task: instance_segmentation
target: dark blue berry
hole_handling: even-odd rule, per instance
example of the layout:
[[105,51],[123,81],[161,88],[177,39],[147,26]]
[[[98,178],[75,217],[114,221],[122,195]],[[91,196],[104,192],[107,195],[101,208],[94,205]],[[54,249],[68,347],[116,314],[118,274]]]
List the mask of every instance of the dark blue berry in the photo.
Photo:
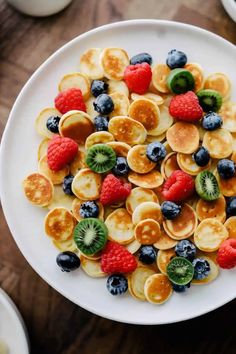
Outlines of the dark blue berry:
[[94,120],[95,130],[98,131],[108,131],[108,122],[109,124],[108,118],[104,116],[99,115],[94,118]]
[[112,170],[113,173],[117,176],[122,176],[127,175],[127,174],[129,171],[129,167],[127,161],[125,157],[117,157],[116,162],[116,164]]
[[166,64],[168,65],[170,69],[180,68],[184,67],[187,62],[187,58],[186,54],[181,51],[179,51],[175,49],[174,49],[169,52],[166,60]]
[[111,295],[120,295],[126,292],[128,288],[128,283],[126,277],[122,275],[118,274],[112,274],[114,275],[110,275],[107,280],[107,288]]
[[204,116],[202,120],[202,124],[203,128],[209,131],[211,131],[220,128],[222,126],[223,122],[222,118],[216,113],[214,112],[209,112]]
[[53,133],[58,133],[59,131],[59,127],[58,129],[60,118],[61,117],[55,116],[50,116],[47,120],[46,125],[47,129]]
[[206,278],[209,275],[210,271],[210,265],[207,260],[206,260],[202,258],[195,258],[192,263],[194,267],[194,277],[192,278],[199,280]]
[[80,264],[80,260],[78,256],[74,253],[69,251],[67,251],[59,253],[56,259],[56,262],[60,269],[65,272],[69,272],[79,268]]
[[154,247],[150,246],[143,246],[140,248],[139,255],[139,260],[143,263],[147,264],[151,264],[155,262],[156,260],[157,252]]
[[147,158],[153,162],[157,162],[162,159],[164,159],[167,153],[166,150],[165,146],[159,142],[154,142],[149,144],[148,143],[146,150],[146,154]]
[[110,113],[114,110],[114,104],[112,98],[108,95],[106,94],[102,94],[98,96],[93,104],[94,106],[95,111],[103,115],[106,115]]
[[190,283],[189,283],[185,285],[179,285],[172,283],[172,287],[174,291],[180,293],[185,292],[189,287],[190,289]]
[[202,167],[207,165],[209,163],[210,159],[210,155],[207,149],[203,147],[200,147],[192,156],[193,159],[197,165]]
[[130,59],[130,64],[133,65],[140,64],[144,62],[148,63],[150,66],[152,63],[152,58],[150,54],[146,53],[140,53],[134,56]]
[[73,191],[72,191],[71,187],[74,177],[73,175],[68,175],[64,177],[63,184],[63,190],[65,194],[70,195],[74,195]]
[[236,216],[236,196],[229,198],[227,202],[227,206],[226,211],[228,216]]
[[219,174],[222,179],[228,179],[234,177],[236,172],[236,169],[234,161],[227,159],[223,159],[219,161],[218,160],[217,169],[217,170]]
[[175,218],[180,214],[181,210],[181,206],[174,203],[175,202],[168,201],[166,201],[161,204],[161,209],[162,213],[166,219],[171,220]]
[[100,94],[107,93],[108,91],[108,84],[105,82],[101,80],[93,80],[91,86],[91,92],[94,97],[98,97]]
[[187,240],[180,240],[175,247],[175,251],[176,255],[182,257],[186,258],[191,261],[193,260],[196,255],[196,248],[194,244],[191,241]]
[[83,218],[94,218],[98,217],[99,213],[99,208],[95,201],[87,201],[85,202],[83,202],[80,206],[80,216]]

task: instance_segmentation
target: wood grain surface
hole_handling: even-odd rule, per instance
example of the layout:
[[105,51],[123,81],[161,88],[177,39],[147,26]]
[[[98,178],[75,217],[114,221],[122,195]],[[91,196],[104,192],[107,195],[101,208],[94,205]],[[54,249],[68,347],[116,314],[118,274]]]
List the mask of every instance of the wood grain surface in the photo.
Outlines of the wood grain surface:
[[[73,304],[59,294],[40,278],[28,264],[16,246],[1,212],[0,217],[0,286],[8,292],[20,310],[27,326],[31,344],[31,354],[112,354],[119,353],[130,354],[159,353],[180,354],[231,354],[236,353],[236,338],[235,334],[236,314],[236,300],[211,313],[196,319],[176,324],[161,326],[137,326],[118,323],[98,317]],[[219,0],[84,0],[74,0],[70,6],[58,14],[45,18],[34,18],[23,15],[17,12],[4,1],[0,0],[0,133],[1,136],[11,108],[21,88],[37,67],[51,54],[69,40],[82,33],[102,24],[122,20],[137,18],[152,18],[171,19],[196,25],[210,30],[220,35],[235,44],[236,40],[236,25],[226,14]]]

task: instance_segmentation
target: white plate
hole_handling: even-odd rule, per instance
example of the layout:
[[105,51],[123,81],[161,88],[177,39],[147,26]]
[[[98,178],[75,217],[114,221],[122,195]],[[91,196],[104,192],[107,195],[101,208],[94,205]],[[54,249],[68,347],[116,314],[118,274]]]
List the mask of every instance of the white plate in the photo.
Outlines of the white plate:
[[[79,56],[89,47],[122,47],[127,50],[130,56],[140,52],[149,52],[153,57],[155,62],[164,62],[168,51],[173,48],[178,48],[187,53],[190,62],[199,62],[203,67],[206,74],[222,71],[229,75],[232,81],[236,83],[235,59],[236,50],[233,45],[221,38],[202,29],[179,23],[153,20],[136,20],[126,22],[116,23],[98,28],[82,35],[69,42],[48,59],[34,74],[22,90],[13,108],[3,137],[1,153],[1,168],[0,183],[3,208],[11,231],[20,249],[30,264],[48,283],[73,302],[94,313],[118,321],[139,324],[160,324],[180,321],[195,317],[221,306],[234,298],[236,294],[235,270],[227,271],[222,271],[220,276],[212,285],[202,286],[194,286],[185,294],[174,294],[168,302],[160,306],[156,306],[143,302],[137,302],[129,296],[121,297],[113,297],[106,291],[106,279],[91,279],[80,270],[67,274],[60,272],[55,261],[57,251],[45,235],[43,219],[46,214],[45,210],[30,205],[23,195],[21,183],[25,176],[37,169],[36,155],[40,138],[34,130],[34,121],[39,111],[45,107],[53,105],[53,100],[57,93],[57,85],[61,77],[68,72],[74,72],[78,67]],[[234,84],[233,97],[236,101],[236,84]]]
[[14,304],[7,294],[0,288],[0,340],[3,340],[6,344],[9,350],[9,354],[29,354],[29,349],[27,335],[24,323],[22,318],[19,312]]

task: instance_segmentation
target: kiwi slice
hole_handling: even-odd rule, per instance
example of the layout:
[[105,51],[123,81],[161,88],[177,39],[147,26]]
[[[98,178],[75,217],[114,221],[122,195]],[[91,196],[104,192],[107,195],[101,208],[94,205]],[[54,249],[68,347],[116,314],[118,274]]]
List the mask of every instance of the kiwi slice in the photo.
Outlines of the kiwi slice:
[[194,268],[191,262],[185,258],[181,257],[174,257],[169,263],[167,266],[167,275],[170,281],[175,284],[180,285],[185,285],[189,283],[193,278],[194,272]]
[[86,255],[93,255],[99,251],[105,246],[107,239],[108,234],[108,230],[105,224],[101,220],[94,218],[87,218],[80,221],[77,225],[74,230],[74,240],[76,245],[81,252]]
[[193,90],[195,85],[194,78],[190,71],[184,69],[178,68],[176,68],[171,71],[167,79],[167,84],[169,88],[173,93],[180,94],[184,93],[188,91]]
[[110,147],[104,144],[96,144],[89,148],[86,155],[86,163],[89,168],[93,171],[99,173],[104,173],[110,170],[115,166],[116,162],[116,155],[113,149]]
[[201,171],[197,176],[195,180],[195,187],[197,192],[201,198],[207,201],[210,201],[218,199],[220,195],[220,191],[216,177],[214,176],[212,172],[208,171]]
[[210,111],[217,112],[220,108],[222,104],[222,97],[219,92],[216,91],[211,89],[204,89],[197,92],[197,96],[199,101],[199,103],[205,113]]

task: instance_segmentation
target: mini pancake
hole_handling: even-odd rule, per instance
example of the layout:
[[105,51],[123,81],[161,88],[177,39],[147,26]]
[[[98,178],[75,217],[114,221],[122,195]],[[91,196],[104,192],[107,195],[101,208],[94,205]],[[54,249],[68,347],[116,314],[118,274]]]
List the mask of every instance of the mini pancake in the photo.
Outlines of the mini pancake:
[[173,151],[179,152],[187,154],[190,154],[197,150],[197,149],[199,145],[199,132],[196,126],[192,124],[184,122],[177,122],[167,130],[166,137],[169,144]]
[[195,63],[189,63],[184,66],[184,68],[189,71],[190,71],[194,78],[194,83],[195,83],[194,87],[194,91],[197,92],[203,88],[204,80],[203,70],[201,66],[199,64]]
[[166,140],[163,144],[166,150],[167,154],[172,153],[170,152],[174,152],[173,151],[167,141]]
[[75,176],[72,183],[72,189],[73,193],[77,196],[77,198],[84,200],[95,200],[99,198],[101,189],[102,181],[101,175],[98,174],[94,172],[87,168],[83,169],[81,169]]
[[141,98],[145,98],[150,100],[154,102],[157,106],[162,105],[164,101],[163,97],[157,94],[150,92],[148,92],[142,95],[140,95],[136,93],[131,93],[131,98],[133,101]]
[[108,93],[109,95],[115,92],[119,92],[125,94],[128,98],[129,96],[129,90],[127,86],[124,81],[107,80],[108,86]]
[[154,136],[158,136],[166,132],[170,127],[173,123],[173,121],[174,121],[172,117],[169,113],[169,109],[163,105],[159,107],[160,111],[159,120],[157,127],[155,129],[149,130],[148,129],[148,134]]
[[130,145],[142,144],[146,139],[147,134],[146,130],[142,124],[135,120],[125,116],[119,116],[112,118],[109,122],[108,131],[113,135],[115,139],[121,142],[124,142]]
[[101,259],[102,255],[102,251],[103,250],[99,251],[96,253],[92,255],[87,255],[83,254],[80,250],[79,253],[79,257],[81,257],[81,256],[85,258],[86,259],[94,261]]
[[53,171],[49,168],[47,160],[47,156],[45,155],[39,160],[38,165],[38,169],[39,173],[43,174],[49,178],[54,185],[57,185],[63,183],[64,177],[68,175],[69,173],[69,167],[67,166],[63,167],[61,170],[57,171]]
[[174,247],[170,249],[164,250],[159,250],[157,254],[157,266],[161,273],[166,275],[167,274],[166,270],[167,266],[172,258],[176,256]]
[[236,133],[231,133],[231,135],[233,140],[232,149],[233,147],[233,152],[236,152]]
[[152,219],[146,219],[141,221],[136,225],[136,226],[134,230],[135,237],[137,241],[141,243],[143,245],[150,245],[156,242],[161,233],[160,228],[160,226],[158,222]]
[[60,112],[57,109],[53,108],[46,108],[42,110],[37,117],[35,123],[35,128],[38,134],[49,139],[53,137],[54,134],[50,131],[48,130],[46,125],[48,118],[52,116],[56,116],[60,117],[62,116]]
[[141,246],[141,245],[135,238],[133,241],[126,245],[125,246],[126,249],[132,254],[136,253],[139,249]]
[[144,294],[144,286],[146,281],[148,277],[155,274],[155,271],[150,269],[150,268],[142,266],[138,266],[132,273],[128,279],[128,286],[130,294],[136,299],[139,300],[145,301],[146,299],[145,295]]
[[221,193],[225,196],[228,197],[232,197],[236,195],[236,176],[233,177],[228,179],[224,179],[220,178],[217,172],[215,173],[220,189]]
[[150,143],[159,141],[157,142],[163,142],[161,141],[165,140],[166,136],[166,133],[165,132],[157,136],[147,135],[147,137],[145,143]]
[[116,80],[118,81],[123,79],[125,69],[129,64],[129,59],[128,55],[126,51],[120,48],[105,48],[102,52],[100,56],[100,64],[103,70],[105,77],[106,77],[111,80]]
[[171,99],[175,96],[172,94],[168,94],[164,96],[164,101],[163,105],[168,108],[169,108],[170,103]]
[[226,228],[221,222],[214,218],[207,218],[209,219],[204,219],[198,226],[194,234],[194,242],[197,247],[201,250],[207,252],[213,252],[217,250],[220,246],[223,241],[228,238],[228,232]]
[[86,74],[89,78],[94,80],[97,79],[102,79],[104,74],[102,69],[100,65],[100,55],[103,49],[99,48],[91,48],[84,52],[80,58],[80,69],[82,73]]
[[192,279],[191,284],[197,285],[201,285],[204,284],[209,283],[216,279],[219,274],[219,268],[216,262],[214,261],[210,258],[204,255],[200,257],[204,259],[209,263],[210,267],[210,272],[206,278],[200,280],[194,279]]
[[96,144],[106,144],[106,143],[114,141],[114,138],[112,134],[106,131],[97,131],[99,132],[95,132],[88,136],[85,142],[85,148],[87,149]]
[[53,197],[49,205],[47,206],[49,210],[51,210],[57,207],[63,207],[69,210],[72,210],[72,204],[75,198],[76,197],[65,194],[62,188],[62,185],[57,185],[55,186],[54,187],[54,192]]
[[[81,200],[77,198],[74,198],[72,205],[72,212],[75,218],[79,221],[83,219],[85,219],[80,216],[80,207],[83,202],[84,204],[84,200]],[[98,218],[103,221],[104,219],[104,210],[103,206],[100,202],[96,201],[97,206],[98,204],[99,209],[99,213]]]
[[161,164],[161,173],[164,179],[167,179],[175,170],[179,170],[180,168],[178,164],[177,157],[177,153],[175,152],[171,152],[165,157]]
[[217,91],[220,93],[224,100],[228,98],[229,98],[231,90],[231,84],[229,78],[223,73],[216,73],[209,75],[206,79],[204,85],[204,89],[212,89]]
[[161,228],[160,233],[160,234],[157,239],[157,241],[152,245],[159,250],[167,250],[172,248],[176,246],[177,242],[177,240],[174,240],[168,236],[166,232]]
[[195,211],[197,203],[199,199],[199,196],[196,194],[193,195],[185,200],[185,204],[186,202],[189,206],[190,205]]
[[42,140],[38,148],[38,161],[44,156],[47,154],[48,142],[49,144],[50,139],[45,138],[45,139]]
[[150,201],[153,202],[158,203],[158,199],[156,195],[152,190],[139,187],[137,187],[132,189],[130,195],[127,197],[126,202],[126,208],[128,212],[132,215],[132,214],[137,206],[138,206],[144,202]]
[[232,152],[233,140],[231,134],[225,129],[221,128],[213,131],[207,131],[204,136],[202,145],[206,148],[207,148],[210,153],[211,157],[214,158],[220,159],[228,157]]
[[228,232],[229,236],[229,238],[235,238],[236,240],[236,216],[231,216],[233,217],[228,218],[224,224],[224,225],[226,228]]
[[171,220],[164,220],[163,225],[165,232],[172,238],[176,240],[181,240],[189,237],[194,234],[195,231],[197,227],[198,222],[196,213],[192,207],[185,203],[182,206],[181,212],[175,219]]
[[139,174],[133,171],[129,172],[128,178],[129,182],[130,182],[137,186],[144,188],[149,188],[151,189],[159,187],[163,182],[164,180],[162,176],[159,171],[155,170],[152,171],[146,174]]
[[104,209],[104,220],[106,220],[109,215],[114,211],[114,207],[113,209],[109,204],[109,206],[105,206]]
[[150,202],[143,202],[143,203],[136,207],[133,213],[132,218],[133,224],[136,225],[141,221],[147,219],[152,219],[158,222],[158,223],[162,223],[162,217],[161,208],[159,204],[160,203]]
[[79,170],[87,167],[85,160],[85,154],[83,150],[78,149],[78,152],[74,159],[69,166],[70,169],[70,173],[74,176],[78,173]]
[[89,116],[90,119],[93,123],[94,121],[94,119],[98,114],[99,113],[94,110],[94,106],[93,103],[95,102],[96,98],[94,97],[90,97],[85,103],[86,107],[86,111]]
[[159,204],[161,205],[165,200],[163,197],[162,192],[163,186],[159,186],[159,187],[152,189],[153,191],[156,195],[158,199]]
[[45,223],[44,221],[45,228],[45,232],[48,236],[57,241],[65,241],[71,238],[72,238],[75,225],[76,225],[76,221],[73,215],[65,208],[61,207],[57,207],[49,211],[45,218]]
[[129,108],[129,116],[133,119],[139,122],[144,126],[148,133],[152,130],[156,128],[157,128],[159,122],[160,112],[158,106],[151,100],[144,98],[139,98],[132,102]]
[[142,174],[148,173],[156,167],[156,163],[153,162],[147,158],[146,154],[146,150],[147,146],[145,145],[136,145],[130,149],[127,155],[127,161],[129,166],[132,171]]
[[155,64],[152,70],[152,83],[155,88],[160,92],[164,93],[168,93],[169,91],[169,89],[167,85],[167,78],[171,71],[169,67],[165,64]]
[[200,141],[203,141],[204,136],[206,132],[206,131],[201,125],[197,125],[197,126],[199,133],[199,137]]
[[223,121],[223,123],[222,128],[223,128],[231,132],[236,132],[236,104],[235,104],[231,102],[225,102],[221,107],[220,111],[218,112],[221,117],[222,117]]
[[23,187],[26,198],[33,204],[39,206],[43,207],[48,205],[51,201],[53,197],[54,190],[52,182],[45,176],[39,173],[32,173],[25,178],[23,182]]
[[77,247],[72,237],[71,239],[64,241],[57,241],[53,239],[52,241],[55,247],[62,252],[67,251],[75,252],[77,249]]
[[208,170],[209,170],[210,164],[210,160],[209,162],[206,166],[202,167],[198,166],[195,162],[192,157],[192,155],[188,154],[178,153],[177,156],[177,161],[180,168],[182,170],[188,174],[195,176],[202,171],[207,169]]
[[173,292],[172,286],[167,276],[163,274],[155,274],[148,277],[145,283],[144,289],[144,293],[146,298],[148,302],[155,304],[161,304],[167,301],[172,294]]
[[134,226],[132,222],[132,219],[129,213],[124,208],[121,208],[114,210],[106,219],[105,223],[108,229],[108,238],[113,241],[117,242],[124,245],[129,243],[134,240]]
[[88,136],[94,132],[94,126],[90,119],[89,115],[86,113],[82,111],[73,110],[64,114],[61,119],[59,123],[59,129],[60,135],[64,137],[68,137],[74,140],[79,144],[84,144]]
[[114,110],[109,114],[109,118],[111,118],[117,116],[126,116],[128,113],[129,108],[130,104],[129,100],[126,94],[119,92],[115,92],[109,95],[111,97],[114,104]]
[[80,256],[81,266],[85,273],[91,277],[97,278],[100,277],[104,277],[108,275],[102,271],[101,266],[101,261],[99,260],[91,260],[86,258],[82,255]]
[[111,142],[105,143],[113,149],[117,156],[124,157],[126,158],[129,150],[131,149],[131,146],[123,142],[119,142],[113,141]]
[[75,73],[70,73],[63,76],[58,86],[58,90],[61,92],[71,88],[78,88],[81,90],[84,100],[88,99],[90,95],[90,81],[87,75],[84,74],[79,72],[73,72]]
[[201,221],[208,218],[215,218],[221,222],[222,222],[223,224],[226,219],[226,211],[225,213],[226,207],[226,203],[225,199],[223,195],[222,194],[219,198],[213,201],[206,201],[200,198],[196,206],[196,212],[199,220]]

